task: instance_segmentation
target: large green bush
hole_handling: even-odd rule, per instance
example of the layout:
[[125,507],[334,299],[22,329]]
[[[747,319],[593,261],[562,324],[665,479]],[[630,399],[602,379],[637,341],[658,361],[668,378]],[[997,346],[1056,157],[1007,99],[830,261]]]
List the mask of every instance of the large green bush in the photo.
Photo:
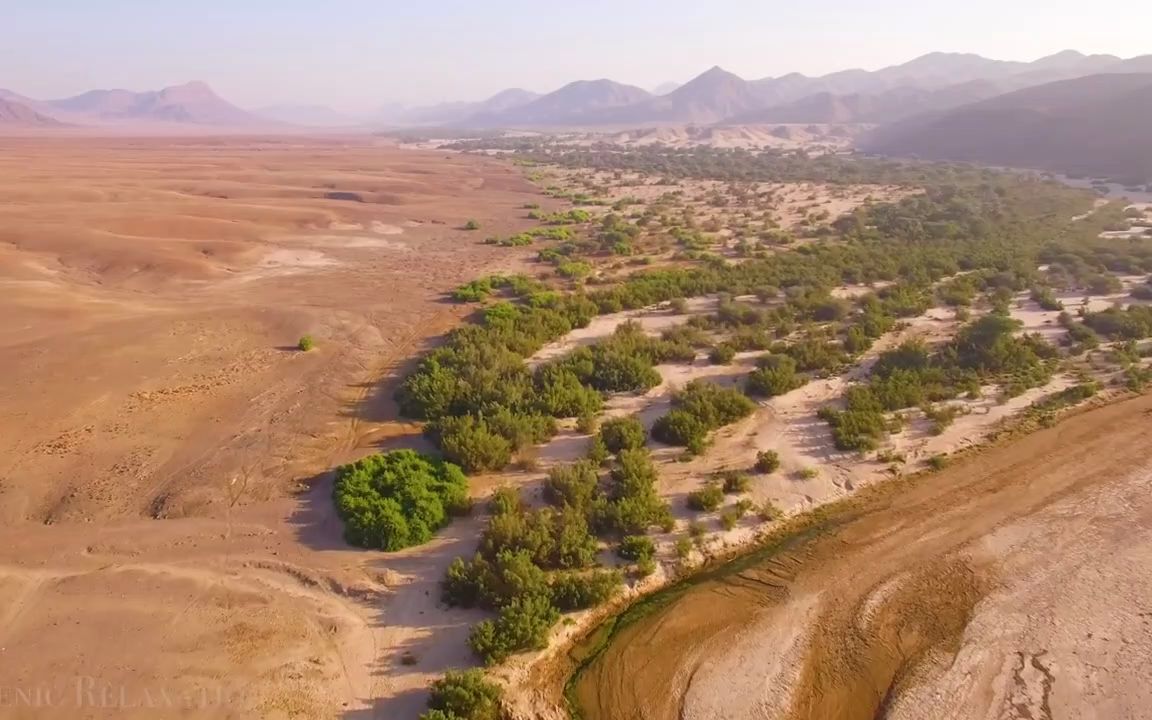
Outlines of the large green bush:
[[459,467],[450,463],[425,456],[411,450],[399,450],[370,456],[337,469],[334,496],[337,512],[345,524],[345,538],[350,544],[393,551],[427,542],[435,532],[447,524],[451,516],[465,513],[469,508],[467,479]]

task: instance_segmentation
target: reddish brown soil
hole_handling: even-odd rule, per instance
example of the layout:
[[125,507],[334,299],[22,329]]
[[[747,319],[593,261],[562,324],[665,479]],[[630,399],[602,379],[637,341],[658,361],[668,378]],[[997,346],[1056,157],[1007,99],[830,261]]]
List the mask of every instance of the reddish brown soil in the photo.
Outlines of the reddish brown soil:
[[[244,501],[267,499],[326,469],[337,453],[360,443],[361,420],[387,416],[388,404],[373,397],[374,381],[457,320],[460,310],[442,302],[442,292],[488,268],[516,264],[517,252],[481,245],[482,235],[521,229],[518,208],[534,192],[511,168],[481,159],[400,150],[358,142],[248,141],[6,140],[0,158],[0,299],[6,330],[0,338],[0,479],[0,517],[6,522],[53,522],[205,514],[222,503],[223,485],[242,469],[251,477]],[[306,355],[292,348],[304,333],[315,337],[319,349]],[[458,230],[469,217],[482,222],[481,233]],[[353,193],[363,201],[324,199],[330,193]]]
[[[422,616],[434,607],[436,581],[476,527],[463,522],[421,553],[382,557],[346,548],[331,512],[325,473],[338,462],[399,442],[412,442],[412,428],[396,422],[391,395],[408,362],[459,321],[465,309],[443,301],[444,292],[487,271],[524,269],[525,251],[482,245],[484,235],[515,233],[528,227],[521,205],[542,200],[511,166],[486,159],[397,149],[364,139],[0,139],[0,426],[0,717],[400,717],[417,713],[428,678],[459,662],[470,617],[445,611],[432,628]],[[305,333],[315,337],[316,349],[305,354],[294,347]],[[479,233],[459,229],[471,217],[484,227]],[[409,650],[419,661],[403,667],[398,657]]]

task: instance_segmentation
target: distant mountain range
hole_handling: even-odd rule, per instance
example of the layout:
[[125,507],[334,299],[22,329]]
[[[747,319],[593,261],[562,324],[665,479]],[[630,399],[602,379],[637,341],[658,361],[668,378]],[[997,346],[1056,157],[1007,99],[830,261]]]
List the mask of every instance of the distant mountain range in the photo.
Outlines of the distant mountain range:
[[1027,87],[1099,73],[1138,72],[1152,60],[1152,55],[1126,61],[1113,55],[1085,55],[1070,49],[1029,63],[994,60],[971,54],[933,53],[878,71],[848,70],[814,78],[797,73],[749,81],[716,66],[683,85],[667,85],[660,95],[609,80],[576,82],[540,97],[521,97],[509,107],[477,109],[482,103],[464,103],[436,106],[434,114],[418,109],[390,119],[395,123],[485,128],[616,127],[687,124],[816,123],[874,124],[892,122],[926,112],[943,110]]
[[[118,89],[89,91],[76,96],[54,100],[40,101],[24,97],[10,91],[0,90],[0,99],[42,117],[56,121],[57,126],[62,124],[97,126],[198,125],[237,129],[242,128],[268,127],[275,122],[244,110],[220,98],[204,83],[193,82],[156,91],[138,92]],[[4,125],[29,125],[28,121],[0,120]]]
[[1044,84],[949,110],[921,115],[881,128],[860,142],[864,150],[885,154],[1038,169],[1072,175],[1110,178],[1124,184],[1152,184],[1152,72],[1125,74],[1101,74]]
[[1152,72],[1152,55],[1126,60],[1110,55],[1085,55],[1070,49],[1029,63],[994,60],[971,54],[937,52],[876,71],[853,69],[816,77],[795,73],[749,81],[715,66],[683,85],[665,84],[655,93],[608,79],[575,81],[544,95],[515,87],[478,102],[452,102],[413,108],[386,106],[370,117],[354,117],[317,105],[273,106],[250,112],[225,101],[203,83],[195,82],[156,91],[96,90],[69,98],[42,101],[1,90],[0,127],[123,126],[141,128],[154,125],[246,130],[309,127],[572,128],[626,128],[683,125],[797,124],[884,125],[928,113],[939,113],[1030,87],[1097,74]]
[[568,84],[556,91],[503,109],[487,108],[463,119],[464,123],[479,127],[512,125],[519,126],[579,125],[599,122],[602,115],[615,109],[643,102],[653,97],[649,92],[638,87],[627,85],[604,79],[589,81],[579,81]]

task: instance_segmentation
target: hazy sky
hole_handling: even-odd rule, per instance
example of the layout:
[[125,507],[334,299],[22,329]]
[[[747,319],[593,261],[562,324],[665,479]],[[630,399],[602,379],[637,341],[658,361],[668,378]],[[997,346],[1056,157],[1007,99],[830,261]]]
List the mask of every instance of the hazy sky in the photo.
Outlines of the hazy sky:
[[481,98],[512,85],[546,92],[572,80],[607,77],[649,88],[667,81],[684,81],[716,64],[750,79],[794,72],[820,74],[850,67],[879,68],[935,50],[974,52],[999,59],[1028,60],[1067,48],[1129,56],[1152,53],[1152,1],[1118,0],[1092,5],[1080,0],[801,0],[580,0],[565,2],[497,0],[0,0],[0,86],[37,98],[61,97],[94,88],[153,89],[194,79],[206,81],[229,100],[248,107],[287,102],[323,103],[345,110],[372,108],[390,100],[412,103]]

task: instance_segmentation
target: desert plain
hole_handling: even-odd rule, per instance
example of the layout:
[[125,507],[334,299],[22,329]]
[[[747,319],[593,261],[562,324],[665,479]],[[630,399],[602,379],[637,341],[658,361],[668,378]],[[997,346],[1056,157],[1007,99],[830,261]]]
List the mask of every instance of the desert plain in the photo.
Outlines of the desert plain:
[[[174,717],[327,717],[372,707],[382,657],[375,611],[403,568],[379,566],[344,546],[323,479],[333,466],[412,433],[396,424],[389,380],[462,317],[462,308],[444,302],[443,292],[481,273],[517,269],[518,255],[481,243],[461,226],[473,218],[488,231],[511,234],[529,224],[516,209],[538,194],[511,166],[480,158],[403,150],[368,139],[228,138],[64,138],[5,138],[0,156],[0,377],[0,688],[15,717],[105,717],[112,706],[121,717]],[[316,343],[311,353],[297,349],[303,335]]]

